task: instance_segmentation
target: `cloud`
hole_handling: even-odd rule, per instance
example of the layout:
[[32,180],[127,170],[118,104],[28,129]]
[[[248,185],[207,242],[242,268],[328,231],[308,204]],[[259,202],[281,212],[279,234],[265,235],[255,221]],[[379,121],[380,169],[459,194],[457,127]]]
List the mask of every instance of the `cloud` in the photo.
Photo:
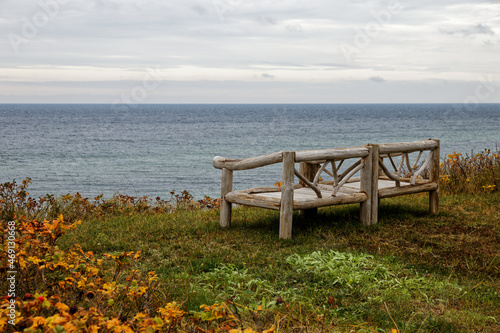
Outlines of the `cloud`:
[[286,30],[291,33],[301,33],[303,30],[302,25],[299,23],[291,23],[293,24],[289,24],[286,26]]
[[371,81],[379,83],[385,82],[385,79],[381,78],[383,77],[377,76],[372,76],[374,77],[370,77],[369,80],[370,81]]
[[[256,80],[252,82],[232,81],[164,81],[155,89],[149,91],[143,103],[462,103],[469,97],[474,95],[478,86],[482,82],[472,81],[423,80],[412,82],[403,80],[395,81],[387,81],[383,84],[374,84],[366,79],[362,81],[350,80],[328,83],[281,82],[277,80]],[[114,82],[91,81],[87,82],[47,82],[43,84],[34,84],[30,82],[19,82],[15,85],[0,81],[0,103],[19,103],[20,99],[36,103],[114,103],[125,94],[130,94],[134,88],[145,84],[141,79],[134,81],[125,81],[117,86]],[[491,93],[485,102],[500,103],[500,95]],[[494,87],[500,87],[498,79],[490,84]],[[481,93],[488,92],[487,88],[482,88]]]
[[468,31],[466,31],[466,33],[471,34],[481,34],[494,35],[495,33],[489,26],[481,24],[479,24],[477,25]]
[[257,19],[258,22],[263,25],[276,25],[277,23],[277,19],[273,17],[266,15],[262,16],[259,16]]
[[262,78],[269,79],[274,79],[275,76],[273,75],[267,74],[269,73],[262,73],[261,76]]
[[200,15],[206,15],[208,12],[207,8],[203,6],[199,5],[195,5],[191,7],[193,11],[199,14]]
[[495,35],[495,33],[490,26],[483,24],[478,24],[476,25],[468,28],[453,30],[448,30],[442,29],[441,32],[445,34],[452,35],[457,35],[457,34],[465,36],[478,35]]
[[[24,92],[14,88],[8,89],[8,82],[28,81],[41,83],[29,93],[34,96],[48,90],[41,82],[64,82],[69,79],[89,84],[84,93],[94,90],[96,95],[105,87],[114,88],[127,80],[142,79],[146,68],[161,67],[169,76],[169,80],[190,81],[233,81],[282,84],[294,82],[298,85],[313,82],[317,85],[353,81],[381,89],[389,89],[389,83],[401,80],[415,81],[430,78],[448,80],[473,80],[483,73],[492,73],[500,78],[500,37],[499,1],[471,0],[399,0],[403,10],[388,17],[385,12],[393,1],[377,0],[336,2],[319,0],[314,3],[294,0],[272,1],[213,0],[208,2],[200,0],[83,0],[61,1],[58,9],[45,25],[36,27],[37,33],[19,43],[17,55],[8,39],[9,33],[21,36],[43,16],[44,10],[39,4],[53,1],[29,2],[0,0],[0,74],[4,91],[14,91],[21,96]],[[349,64],[340,47],[343,43],[352,45],[353,59]],[[367,28],[380,21],[381,28],[375,32]],[[99,89],[91,81],[107,81]],[[351,95],[359,94],[354,87]]]

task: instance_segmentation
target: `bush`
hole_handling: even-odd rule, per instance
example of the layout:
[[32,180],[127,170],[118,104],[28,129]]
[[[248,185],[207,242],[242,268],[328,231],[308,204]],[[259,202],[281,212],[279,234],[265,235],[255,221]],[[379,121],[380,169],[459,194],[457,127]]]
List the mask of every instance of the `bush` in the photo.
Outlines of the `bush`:
[[[2,240],[3,248],[0,254],[0,261],[9,265],[0,268],[1,276],[0,288],[9,291],[8,296],[0,298],[0,332],[7,332],[124,332],[163,332],[192,331],[200,324],[209,330],[228,331],[240,325],[226,303],[203,306],[200,311],[190,314],[175,302],[167,302],[159,291],[159,278],[154,271],[142,272],[136,269],[140,256],[140,252],[127,252],[104,254],[100,259],[91,252],[86,252],[78,245],[67,251],[60,250],[55,244],[65,231],[74,228],[81,222],[67,223],[61,214],[58,219],[51,221],[37,221],[23,216],[15,219],[15,234],[14,247],[9,245],[8,232],[14,224],[2,221]],[[9,260],[9,248],[15,248],[15,259]],[[7,277],[16,279],[13,285]],[[245,332],[255,332],[248,328]]]
[[55,219],[61,214],[65,216],[67,220],[84,219],[90,216],[102,217],[107,216],[142,213],[169,213],[180,210],[209,209],[219,208],[220,199],[206,196],[199,200],[195,200],[187,190],[177,195],[175,191],[170,191],[170,199],[165,200],[157,196],[155,200],[146,196],[142,197],[136,197],[119,194],[107,199],[100,195],[92,199],[82,197],[79,193],[73,194],[67,194],[57,198],[50,194],[36,199],[30,197],[27,188],[31,182],[31,178],[27,178],[18,185],[15,180],[0,185],[0,220],[13,220],[15,215],[20,216],[24,215],[36,219]]
[[[0,298],[0,332],[7,332],[149,332],[172,332],[187,330],[202,322],[210,329],[217,329],[220,323],[232,318],[229,312],[212,320],[210,315],[215,307],[206,307],[194,315],[189,315],[177,302],[167,302],[159,291],[159,278],[154,271],[145,272],[139,271],[140,252],[109,253],[97,258],[93,252],[86,252],[77,244],[67,251],[60,250],[56,242],[68,230],[73,229],[82,222],[75,218],[92,215],[103,216],[144,212],[157,213],[168,213],[173,211],[218,207],[219,200],[206,197],[198,202],[186,191],[179,195],[172,191],[170,200],[139,198],[121,195],[105,200],[100,196],[91,201],[78,194],[64,196],[58,199],[48,195],[37,200],[30,197],[27,188],[32,181],[28,178],[19,185],[15,181],[2,184],[0,188],[0,213],[2,249],[0,253],[0,288],[9,292]],[[49,217],[60,213],[55,219],[40,219],[40,217]],[[63,218],[63,212],[68,214],[69,218]]]
[[455,194],[460,193],[467,193],[474,194],[495,192],[499,190],[500,184],[500,152],[493,153],[489,150],[485,150],[480,153],[468,155],[455,152],[449,155],[441,164],[441,174],[440,185],[443,192]]

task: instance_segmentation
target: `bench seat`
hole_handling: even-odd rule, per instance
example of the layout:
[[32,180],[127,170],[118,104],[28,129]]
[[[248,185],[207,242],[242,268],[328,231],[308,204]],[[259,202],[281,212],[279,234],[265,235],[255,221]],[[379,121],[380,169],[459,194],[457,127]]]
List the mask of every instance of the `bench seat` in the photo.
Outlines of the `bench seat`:
[[[359,191],[350,191],[341,187],[334,197],[331,190],[320,190],[323,198],[318,198],[316,193],[312,189],[305,187],[296,187],[293,191],[293,210],[302,210],[335,205],[353,203],[361,203],[366,201],[370,198],[365,192]],[[282,194],[281,189],[278,187],[276,191],[271,188],[258,188],[231,192],[225,195],[226,200],[232,203],[278,210],[280,209],[281,198]]]

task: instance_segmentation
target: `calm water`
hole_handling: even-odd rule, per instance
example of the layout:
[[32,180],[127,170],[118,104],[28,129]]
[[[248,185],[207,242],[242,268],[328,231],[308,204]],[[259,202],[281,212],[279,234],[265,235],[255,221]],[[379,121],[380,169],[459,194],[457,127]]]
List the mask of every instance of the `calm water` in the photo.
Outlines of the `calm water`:
[[[188,190],[198,198],[204,195],[218,196],[220,189],[220,171],[212,167],[212,158],[217,155],[236,158],[254,156],[287,149],[291,150],[353,146],[369,143],[401,142],[434,138],[442,140],[441,157],[453,151],[478,152],[486,148],[494,149],[500,145],[500,104],[479,105],[473,108],[448,104],[326,105],[150,105],[117,108],[109,105],[0,105],[0,183],[32,177],[31,196],[40,196],[48,193],[58,195],[77,192],[90,197],[103,193],[107,198],[117,192],[124,194],[168,198],[170,191]],[[235,188],[272,184],[281,177],[279,167],[269,167],[257,177],[255,171],[235,172]]]

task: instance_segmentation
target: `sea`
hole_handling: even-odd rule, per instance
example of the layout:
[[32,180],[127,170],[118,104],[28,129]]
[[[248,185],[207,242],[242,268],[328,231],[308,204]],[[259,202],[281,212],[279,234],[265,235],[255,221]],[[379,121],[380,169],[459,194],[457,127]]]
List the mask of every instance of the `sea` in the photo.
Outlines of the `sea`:
[[[500,149],[500,104],[224,104],[157,104],[135,105],[81,104],[0,104],[0,183],[22,180],[29,177],[32,182],[27,191],[35,198],[49,194],[57,196],[79,193],[85,197],[92,198],[101,194],[108,198],[116,194],[169,199],[173,190],[177,195],[186,190],[198,200],[206,196],[219,197],[221,171],[212,166],[214,156],[233,158],[251,157],[284,150],[300,150],[356,146],[368,143],[383,143],[413,141],[432,138],[441,140],[441,159],[455,151],[465,154],[477,153],[487,149],[496,150]],[[281,171],[278,164],[257,170],[234,171],[234,187],[238,189],[269,185],[280,180]]]

